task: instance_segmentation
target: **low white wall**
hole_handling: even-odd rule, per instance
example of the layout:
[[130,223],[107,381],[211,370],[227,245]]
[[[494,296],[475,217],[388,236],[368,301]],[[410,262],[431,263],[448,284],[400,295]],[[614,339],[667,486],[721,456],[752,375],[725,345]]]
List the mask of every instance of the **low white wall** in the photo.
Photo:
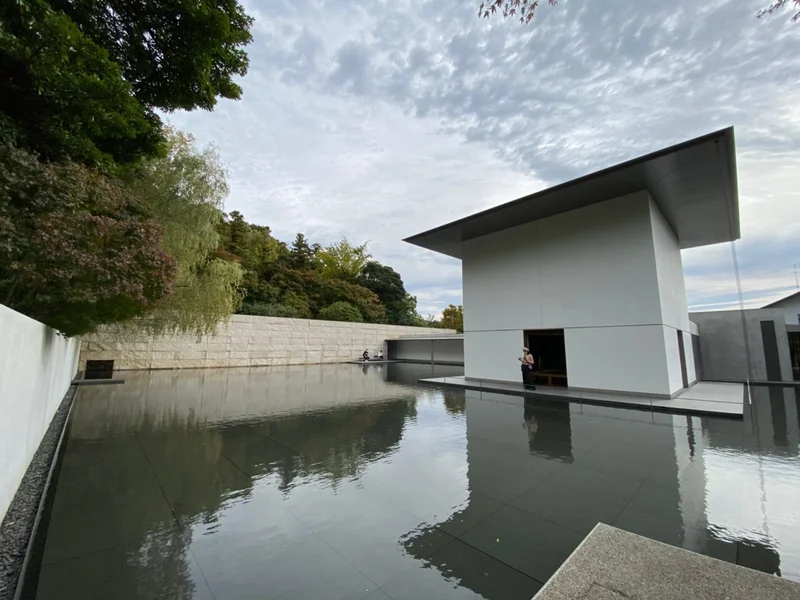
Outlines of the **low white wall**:
[[50,328],[0,304],[0,416],[0,520],[2,520],[39,445],[76,372],[80,343],[76,338],[66,339]]
[[234,315],[229,322],[220,325],[216,335],[198,338],[194,336],[153,337],[145,335],[129,336],[122,339],[114,333],[102,331],[85,337],[81,351],[81,370],[85,367],[86,360],[115,360],[115,368],[125,370],[217,367],[280,366],[299,364],[339,363],[357,359],[365,349],[375,356],[382,349],[386,355],[385,340],[402,336],[456,333],[452,330],[433,328],[250,316]]

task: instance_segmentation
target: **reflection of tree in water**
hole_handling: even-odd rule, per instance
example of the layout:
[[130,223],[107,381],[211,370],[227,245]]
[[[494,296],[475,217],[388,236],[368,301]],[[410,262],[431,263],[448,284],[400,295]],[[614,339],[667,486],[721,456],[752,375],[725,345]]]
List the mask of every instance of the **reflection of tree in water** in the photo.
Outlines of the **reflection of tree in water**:
[[566,402],[541,399],[526,398],[524,406],[524,423],[528,433],[530,454],[540,454],[550,458],[571,462],[575,459],[572,454],[570,405]]
[[118,476],[122,484],[131,489],[153,476],[141,454],[142,447],[183,528],[177,527],[163,505],[139,494],[120,494],[119,500],[109,504],[109,523],[127,523],[136,515],[139,541],[124,548],[125,560],[114,575],[117,585],[140,592],[144,598],[155,589],[163,590],[168,598],[193,598],[195,587],[188,549],[192,541],[191,523],[214,523],[226,501],[237,501],[252,494],[252,478],[245,474],[277,473],[282,489],[290,489],[296,479],[309,475],[327,477],[335,483],[344,478],[357,477],[368,464],[392,452],[401,440],[406,420],[416,418],[416,402],[410,398],[387,403],[354,405],[325,412],[297,414],[258,423],[248,421],[217,428],[203,427],[194,416],[159,415],[158,419],[145,415],[135,434],[68,442],[76,463],[89,465],[101,453],[107,454],[106,467],[98,469],[93,486],[109,485],[108,477]]
[[[260,431],[296,454],[274,465],[273,471],[280,473],[282,489],[288,489],[297,477],[315,475],[330,478],[334,485],[342,479],[356,477],[361,474],[367,465],[394,451],[402,438],[406,420],[416,418],[416,402],[410,399],[378,404],[366,404],[343,407],[337,410],[289,416],[266,422]],[[269,457],[254,457],[263,464]]]
[[466,396],[462,390],[454,390],[450,388],[446,388],[443,393],[444,405],[448,413],[455,415],[460,414],[464,414],[466,410]]

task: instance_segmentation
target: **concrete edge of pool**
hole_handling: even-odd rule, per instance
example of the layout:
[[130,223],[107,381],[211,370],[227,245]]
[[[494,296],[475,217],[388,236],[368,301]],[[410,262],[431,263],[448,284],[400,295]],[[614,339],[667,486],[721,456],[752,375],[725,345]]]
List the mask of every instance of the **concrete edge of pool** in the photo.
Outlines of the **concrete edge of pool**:
[[800,584],[649,539],[599,522],[595,527],[536,595],[534,600],[622,600],[632,598],[643,598],[713,600],[724,598],[730,600],[787,600],[800,598]]
[[418,379],[418,383],[436,386],[445,386],[486,392],[582,403],[682,414],[702,415],[742,419],[747,390],[744,384],[699,382],[673,399],[655,398],[643,395],[620,395],[608,393],[580,391],[557,387],[537,386],[535,391],[526,390],[519,384],[467,379],[463,376]]

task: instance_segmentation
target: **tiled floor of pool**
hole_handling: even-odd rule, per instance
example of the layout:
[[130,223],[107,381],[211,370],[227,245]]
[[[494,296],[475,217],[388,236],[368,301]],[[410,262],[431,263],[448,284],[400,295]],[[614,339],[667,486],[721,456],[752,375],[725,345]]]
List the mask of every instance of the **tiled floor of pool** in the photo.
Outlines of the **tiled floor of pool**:
[[399,364],[362,367],[351,365],[126,373],[126,385],[81,389],[73,410],[50,521],[37,596],[43,599],[338,599],[496,598],[529,600],[598,521],[722,559],[800,581],[800,422],[794,389],[756,389],[744,421],[682,416],[559,402],[525,402],[522,398],[473,391],[411,386],[427,367]]

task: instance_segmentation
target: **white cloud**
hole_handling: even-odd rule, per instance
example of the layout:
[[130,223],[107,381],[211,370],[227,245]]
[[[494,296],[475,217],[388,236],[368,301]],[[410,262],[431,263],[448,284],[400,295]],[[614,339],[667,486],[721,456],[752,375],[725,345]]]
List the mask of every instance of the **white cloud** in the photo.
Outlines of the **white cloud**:
[[[170,120],[205,141],[216,141],[231,169],[232,193],[226,205],[288,240],[299,230],[323,244],[345,236],[358,241],[370,240],[375,257],[399,270],[423,312],[437,312],[447,304],[460,302],[460,265],[456,261],[401,243],[402,238],[482,209],[667,145],[729,125],[736,125],[743,239],[739,246],[742,280],[751,303],[794,287],[793,263],[800,261],[800,191],[800,112],[795,81],[800,61],[795,51],[800,32],[783,14],[759,21],[753,18],[760,3],[720,0],[714,2],[641,0],[571,0],[545,9],[525,28],[511,22],[477,20],[469,0],[275,0],[268,11],[256,3],[247,9],[256,17],[250,72],[243,80],[244,100],[222,103],[214,113],[175,114]],[[692,305],[725,304],[737,295],[728,247],[715,247],[684,253],[688,292]]]

